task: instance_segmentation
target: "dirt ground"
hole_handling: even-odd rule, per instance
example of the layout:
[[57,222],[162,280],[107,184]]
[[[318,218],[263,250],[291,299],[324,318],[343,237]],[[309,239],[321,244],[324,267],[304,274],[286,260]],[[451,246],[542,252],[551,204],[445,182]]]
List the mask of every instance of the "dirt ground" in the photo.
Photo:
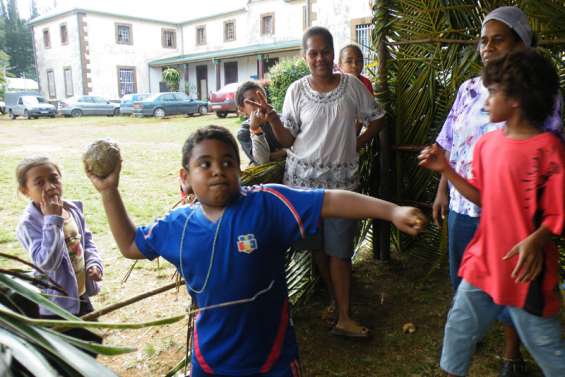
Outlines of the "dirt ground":
[[[450,301],[451,293],[445,268],[428,275],[430,264],[393,254],[393,259],[386,263],[375,261],[366,250],[354,266],[353,295],[353,316],[371,329],[372,337],[367,340],[344,339],[331,335],[329,324],[321,319],[321,314],[327,303],[327,297],[322,289],[316,289],[311,297],[292,311],[301,354],[304,376],[313,377],[390,377],[437,377],[442,376],[438,366],[444,322]],[[186,342],[186,322],[180,322],[166,327],[137,330],[107,332],[105,338],[106,343],[138,346],[138,352],[112,358],[100,357],[101,361],[121,376],[162,376],[184,356]],[[114,314],[104,317],[104,321],[140,321],[171,316],[182,312],[188,303],[186,292],[182,290],[177,293],[173,291],[138,303]],[[145,262],[134,270],[127,283],[108,294],[128,296],[169,283],[173,270],[167,267],[158,269],[156,263]],[[470,376],[491,377],[497,376],[502,335],[500,327],[496,325],[485,340],[485,344],[476,354]],[[409,334],[403,333],[403,325],[409,322],[415,324],[416,332]],[[531,359],[529,365],[532,377],[541,376]],[[97,297],[97,306],[102,307],[104,297]]]
[[[451,297],[451,293],[445,265],[429,274],[436,261],[416,259],[407,254],[392,254],[392,260],[386,263],[376,262],[366,249],[354,265],[352,311],[355,318],[371,329],[372,337],[367,340],[341,339],[330,334],[328,324],[321,319],[320,315],[327,303],[327,296],[318,288],[307,301],[292,310],[298,339],[305,377],[413,377],[417,376],[430,377],[441,376],[438,364],[444,324]],[[186,350],[187,328],[186,320],[171,325],[137,330],[103,331],[105,344],[137,347],[137,352],[113,357],[98,357],[100,361],[121,376],[162,376],[182,358]],[[5,123],[6,119],[0,119],[0,155],[3,165],[8,157],[12,166],[16,157],[28,151],[21,145],[33,143],[34,151],[62,156],[70,149],[81,149],[85,140],[109,132],[107,125],[94,123],[87,119],[77,121],[80,130],[75,130],[70,124],[71,120],[63,120],[61,128],[44,127],[41,120],[24,123]],[[170,283],[175,270],[167,262],[139,261],[126,282],[122,281],[133,262],[121,257],[105,225],[99,225],[95,229],[95,241],[104,253],[104,266],[110,273],[105,276],[103,292],[92,300],[97,309]],[[189,303],[185,288],[181,288],[144,300],[100,318],[104,322],[143,322],[172,316],[184,313]],[[22,252],[13,237],[13,229],[24,202],[12,204],[14,197],[13,166],[4,169],[0,164],[0,192],[7,200],[0,204],[0,247],[19,256]],[[486,338],[484,346],[476,353],[470,377],[497,377],[502,339],[500,326],[495,326]],[[178,142],[164,140],[163,133],[175,131],[159,124],[149,124],[135,127],[136,132],[154,133],[148,138],[164,148],[173,143],[172,154],[177,155]],[[115,137],[133,132],[125,120],[111,129]],[[234,128],[235,119],[219,120],[211,117],[200,121],[221,124]],[[98,197],[89,193],[85,196],[92,209],[100,204]],[[415,325],[416,331],[410,334],[403,333],[402,328],[408,321]],[[164,187],[175,187],[175,176],[167,177]],[[532,362],[528,359],[532,377],[540,376]],[[73,179],[79,172],[69,171],[65,179]],[[138,188],[144,194],[155,187]],[[101,224],[105,224],[105,219],[94,219]],[[150,148],[144,158],[151,158]],[[151,199],[144,198],[148,207]],[[132,144],[141,142],[133,139]]]

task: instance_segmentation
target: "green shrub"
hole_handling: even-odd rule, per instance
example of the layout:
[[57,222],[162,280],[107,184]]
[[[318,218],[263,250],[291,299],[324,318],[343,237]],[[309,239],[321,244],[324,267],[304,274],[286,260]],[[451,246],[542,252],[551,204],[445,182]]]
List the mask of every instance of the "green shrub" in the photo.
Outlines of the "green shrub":
[[276,111],[281,112],[286,92],[291,83],[309,74],[310,73],[308,67],[303,59],[296,57],[297,58],[284,59],[270,69],[268,77],[270,82],[268,87],[270,96],[271,104]]
[[166,82],[169,89],[169,90],[174,91],[178,91],[179,87],[180,76],[180,72],[177,69],[173,68],[166,68],[162,73],[162,79]]

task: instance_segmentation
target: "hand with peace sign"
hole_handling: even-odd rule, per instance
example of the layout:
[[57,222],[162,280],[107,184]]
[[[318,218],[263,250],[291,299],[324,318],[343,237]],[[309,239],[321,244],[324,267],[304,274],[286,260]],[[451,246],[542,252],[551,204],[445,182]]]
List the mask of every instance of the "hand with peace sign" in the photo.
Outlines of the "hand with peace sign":
[[257,98],[257,102],[250,99],[245,99],[244,102],[252,106],[256,110],[251,114],[254,116],[259,120],[260,120],[261,124],[267,121],[271,122],[270,121],[272,115],[276,115],[276,112],[270,104],[269,104],[265,95],[261,90],[256,91]]

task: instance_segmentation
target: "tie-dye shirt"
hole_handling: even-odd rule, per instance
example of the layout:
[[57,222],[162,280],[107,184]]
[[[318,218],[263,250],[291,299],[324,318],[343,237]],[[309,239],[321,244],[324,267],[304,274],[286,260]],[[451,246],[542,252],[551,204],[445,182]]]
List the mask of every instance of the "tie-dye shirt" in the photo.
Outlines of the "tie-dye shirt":
[[[506,122],[490,123],[489,115],[485,108],[485,103],[488,97],[488,89],[484,86],[480,77],[475,77],[463,83],[460,87],[454,103],[436,141],[441,147],[450,152],[450,162],[454,169],[462,176],[468,179],[472,178],[471,171],[474,146],[480,137],[489,132],[503,127]],[[449,207],[452,211],[472,217],[478,217],[481,209],[463,197],[454,187],[450,184],[450,202]],[[544,129],[557,133],[563,139],[562,128],[561,107],[562,99],[560,95],[556,100],[554,114],[545,121]]]

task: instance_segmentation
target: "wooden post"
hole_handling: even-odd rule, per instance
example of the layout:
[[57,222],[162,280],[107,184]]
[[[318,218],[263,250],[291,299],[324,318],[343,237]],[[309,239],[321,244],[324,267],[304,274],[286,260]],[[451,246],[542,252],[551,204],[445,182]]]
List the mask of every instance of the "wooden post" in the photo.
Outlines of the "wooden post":
[[[389,18],[388,14],[390,5],[388,0],[376,0],[373,8],[374,14],[373,22],[375,26],[373,37],[376,42],[375,48],[377,52],[378,66],[377,77],[378,75],[378,97],[383,107],[388,108],[389,92],[387,78],[387,60],[386,37],[388,30],[388,26]],[[378,166],[378,188],[377,192],[379,198],[386,200],[391,200],[392,194],[392,175],[390,159],[390,150],[391,140],[390,133],[391,125],[389,121],[392,117],[387,117],[386,126],[379,134],[377,139],[379,152],[373,162],[373,170]],[[376,259],[384,261],[390,259],[390,223],[385,221],[375,220],[373,223],[373,253]]]
[[258,80],[262,80],[264,77],[264,57],[262,54],[258,54],[257,57],[258,68],[258,72],[257,76]]

